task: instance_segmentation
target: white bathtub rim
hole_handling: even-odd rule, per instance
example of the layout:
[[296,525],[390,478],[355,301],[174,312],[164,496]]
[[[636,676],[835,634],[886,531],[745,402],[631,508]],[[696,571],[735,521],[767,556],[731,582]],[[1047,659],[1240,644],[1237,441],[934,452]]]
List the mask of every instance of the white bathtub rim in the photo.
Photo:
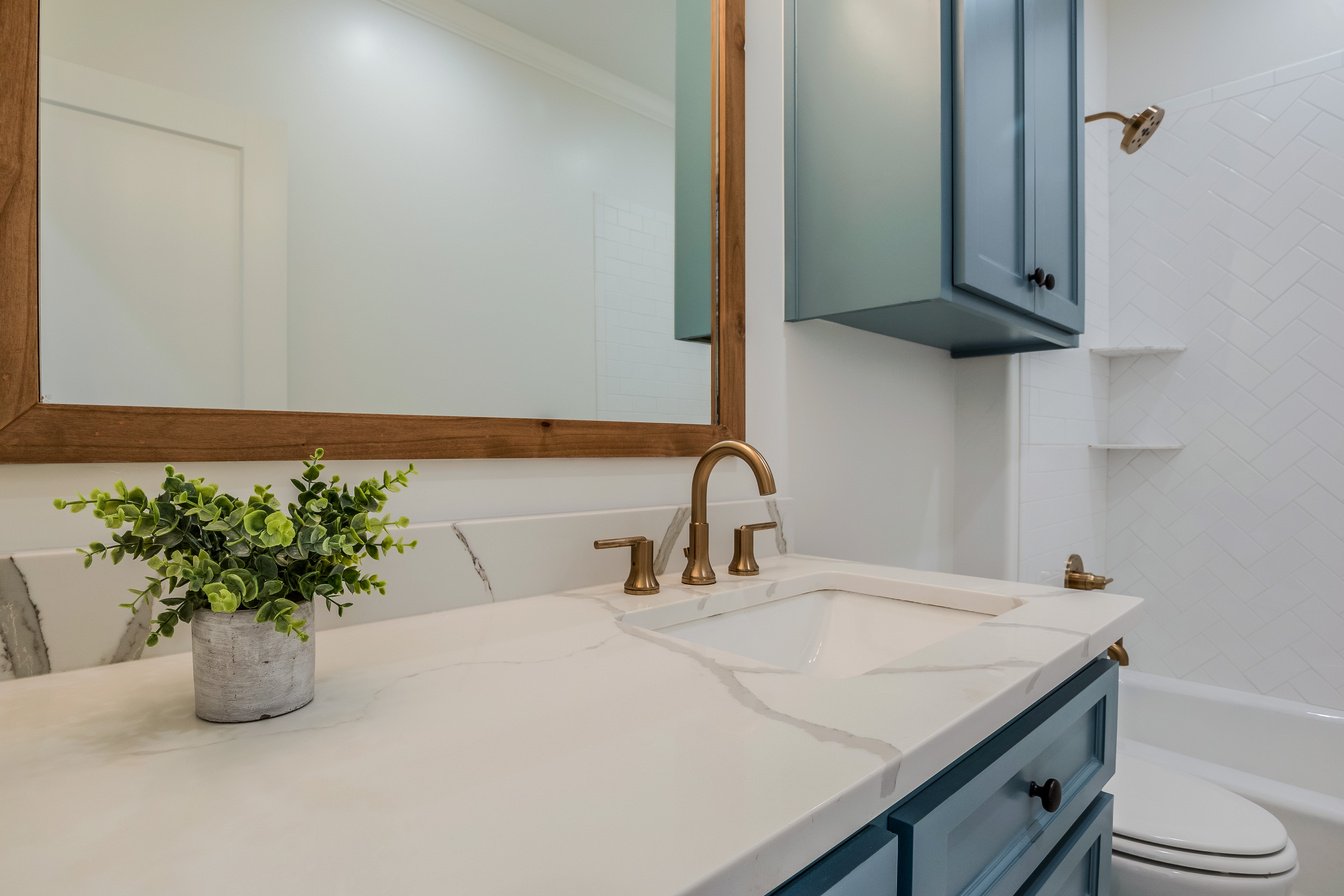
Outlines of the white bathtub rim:
[[1327,794],[1134,740],[1121,737],[1117,749],[1121,764],[1125,755],[1130,755],[1209,781],[1241,795],[1256,803],[1322,819],[1333,825],[1344,827],[1344,800]]
[[1303,718],[1310,718],[1316,723],[1344,726],[1344,711],[1262,694],[1256,694],[1224,687],[1137,671],[1127,668],[1120,671],[1122,689],[1127,681],[1137,688],[1205,699],[1213,702],[1251,707],[1261,710]]

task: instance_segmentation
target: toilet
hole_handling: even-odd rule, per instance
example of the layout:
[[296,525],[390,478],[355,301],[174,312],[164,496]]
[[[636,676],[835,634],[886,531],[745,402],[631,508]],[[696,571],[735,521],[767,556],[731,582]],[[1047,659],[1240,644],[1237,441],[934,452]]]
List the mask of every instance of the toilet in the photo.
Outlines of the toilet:
[[1207,781],[1179,773],[1123,753],[1118,758],[1116,774],[1106,789],[1114,796],[1113,896],[1290,896],[1298,868],[1296,849],[1282,824],[1268,811],[1244,798]]

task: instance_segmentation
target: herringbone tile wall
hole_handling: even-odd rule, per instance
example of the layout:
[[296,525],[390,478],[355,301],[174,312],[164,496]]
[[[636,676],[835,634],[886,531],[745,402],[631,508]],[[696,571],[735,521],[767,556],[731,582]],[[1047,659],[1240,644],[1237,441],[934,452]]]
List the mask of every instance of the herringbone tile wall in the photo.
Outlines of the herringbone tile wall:
[[1112,360],[1110,369],[1109,436],[1112,441],[1179,441],[1187,446],[1179,452],[1113,452],[1109,461],[1106,568],[1119,590],[1148,598],[1144,619],[1128,642],[1137,669],[1344,709],[1344,70],[1334,58],[1301,65],[1177,101],[1157,137],[1134,157],[1114,152],[1110,167],[1110,338],[1115,344],[1187,344],[1184,354]]

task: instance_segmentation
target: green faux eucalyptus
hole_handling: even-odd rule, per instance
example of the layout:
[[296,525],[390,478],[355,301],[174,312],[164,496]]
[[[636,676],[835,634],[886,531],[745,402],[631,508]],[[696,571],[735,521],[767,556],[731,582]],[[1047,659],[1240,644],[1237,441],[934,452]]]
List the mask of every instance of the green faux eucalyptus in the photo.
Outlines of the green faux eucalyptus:
[[56,499],[55,507],[77,513],[88,507],[114,533],[111,544],[95,542],[82,551],[86,568],[97,558],[110,559],[115,565],[127,556],[143,561],[153,573],[144,589],[131,589],[134,599],[122,605],[134,612],[143,604],[158,600],[165,609],[156,616],[147,641],[150,647],[201,611],[229,613],[243,609],[256,610],[256,620],[306,641],[305,622],[292,616],[301,601],[323,600],[340,615],[353,604],[336,599],[344,593],[386,593],[386,583],[376,575],[361,573],[360,562],[416,546],[393,535],[392,530],[408,526],[409,520],[380,516],[391,492],[399,491],[416,471],[413,464],[351,486],[333,475],[328,483],[322,480],[321,448],[305,463],[301,478],[291,480],[299,495],[284,510],[269,486],[256,486],[246,501],[227,494],[202,479],[187,479],[168,465],[160,495],[153,497],[118,480],[111,493],[97,489],[73,499]]

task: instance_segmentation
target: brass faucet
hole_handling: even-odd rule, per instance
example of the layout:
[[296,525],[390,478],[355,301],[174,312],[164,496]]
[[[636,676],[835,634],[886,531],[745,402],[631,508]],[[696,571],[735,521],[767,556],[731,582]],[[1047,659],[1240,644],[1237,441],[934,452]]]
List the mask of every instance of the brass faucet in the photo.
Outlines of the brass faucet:
[[709,528],[707,520],[707,492],[710,475],[716,463],[728,456],[737,456],[746,462],[755,475],[761,496],[775,494],[776,486],[772,471],[759,451],[745,442],[734,440],[725,440],[712,445],[702,456],[696,466],[692,480],[691,513],[689,544],[685,551],[687,564],[682,576],[683,584],[704,585],[716,583],[716,577],[709,557]]

